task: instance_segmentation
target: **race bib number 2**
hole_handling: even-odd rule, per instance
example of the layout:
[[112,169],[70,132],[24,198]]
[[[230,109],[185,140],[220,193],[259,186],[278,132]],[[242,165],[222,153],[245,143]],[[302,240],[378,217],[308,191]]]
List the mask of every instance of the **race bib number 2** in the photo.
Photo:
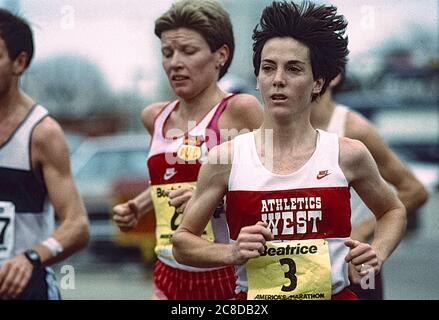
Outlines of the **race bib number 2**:
[[[180,188],[195,188],[196,182],[192,183],[181,183],[162,185],[156,185],[152,187],[151,194],[156,216],[156,227],[157,225],[156,236],[157,240],[156,251],[171,246],[171,242],[172,236],[181,222],[182,214],[176,211],[175,208],[169,205],[169,197],[165,195],[165,190],[170,190]],[[214,236],[210,221],[202,236],[205,240],[214,241]]]
[[14,227],[15,207],[13,203],[9,202],[0,201],[0,260],[5,260],[10,258],[12,254],[13,247],[14,241]]
[[327,241],[323,239],[318,239],[314,240],[308,240],[281,242],[267,242],[264,253],[259,257],[248,261],[246,267],[249,288],[248,295],[248,299],[263,300],[314,300],[331,299],[331,269],[328,245]]

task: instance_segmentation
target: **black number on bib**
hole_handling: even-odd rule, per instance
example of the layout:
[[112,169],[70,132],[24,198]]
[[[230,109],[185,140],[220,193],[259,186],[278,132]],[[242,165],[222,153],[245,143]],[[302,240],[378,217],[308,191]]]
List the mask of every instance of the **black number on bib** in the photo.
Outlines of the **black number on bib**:
[[0,218],[0,245],[3,245],[4,241],[4,238],[6,230],[10,222],[10,218]]
[[279,261],[281,265],[288,265],[289,269],[288,271],[284,273],[285,277],[286,278],[290,280],[290,285],[288,286],[283,285],[281,289],[282,291],[287,292],[292,291],[297,287],[296,266],[295,261],[289,258],[283,258],[279,260]]
[[178,213],[176,209],[174,209],[174,213],[171,219],[171,230],[174,231],[178,228],[179,225],[176,222],[177,218],[179,217],[180,213]]

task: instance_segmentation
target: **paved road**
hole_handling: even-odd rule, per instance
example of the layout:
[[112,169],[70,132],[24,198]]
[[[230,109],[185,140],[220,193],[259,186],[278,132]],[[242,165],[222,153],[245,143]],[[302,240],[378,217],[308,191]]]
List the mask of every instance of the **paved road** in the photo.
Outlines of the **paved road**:
[[[92,245],[91,247],[77,254],[73,257],[54,267],[57,277],[61,287],[61,293],[64,300],[144,300],[150,297],[152,290],[152,266],[145,265],[138,254],[129,250],[119,249],[101,245]],[[71,281],[70,267],[65,268],[65,265],[74,267],[74,281]],[[74,282],[74,288],[71,286]]]
[[439,191],[430,195],[430,199],[426,206],[424,211],[419,217],[419,226],[414,234],[408,234],[397,249],[388,260],[385,265],[384,273],[385,297],[388,299],[421,299],[426,300],[435,299],[439,299],[439,278],[438,274],[439,270]]
[[[63,277],[67,275],[60,273],[62,265],[68,264],[74,267],[75,273],[74,289],[64,288],[62,294],[64,299],[84,299],[88,300],[99,299],[143,300],[150,296],[152,288],[152,268],[144,265],[137,254],[124,250],[117,250],[113,248],[98,246],[92,246],[61,264],[55,266],[59,282],[63,283]],[[430,200],[419,219],[419,224],[416,232],[408,234],[401,244],[386,263],[384,270],[385,295],[387,299],[439,299],[439,278],[437,274],[439,267],[439,191],[431,195]],[[73,282],[65,281],[68,285]]]

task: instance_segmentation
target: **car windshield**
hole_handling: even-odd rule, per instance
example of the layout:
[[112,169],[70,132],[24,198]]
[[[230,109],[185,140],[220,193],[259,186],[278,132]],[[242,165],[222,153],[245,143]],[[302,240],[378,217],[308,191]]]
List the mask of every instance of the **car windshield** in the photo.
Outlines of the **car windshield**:
[[79,181],[82,180],[107,179],[111,179],[118,176],[138,176],[142,177],[147,175],[146,168],[146,160],[147,152],[140,150],[120,150],[116,151],[100,151],[94,154],[91,158],[75,175],[75,179]]

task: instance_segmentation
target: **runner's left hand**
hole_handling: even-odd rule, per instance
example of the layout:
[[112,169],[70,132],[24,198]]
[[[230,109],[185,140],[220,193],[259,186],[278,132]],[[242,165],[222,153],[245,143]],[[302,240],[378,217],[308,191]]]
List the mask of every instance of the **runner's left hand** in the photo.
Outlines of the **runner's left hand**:
[[371,245],[367,243],[363,243],[356,240],[348,239],[345,243],[346,246],[350,248],[349,252],[345,258],[345,261],[351,265],[349,274],[352,282],[358,284],[360,283],[362,277],[367,275],[371,271],[370,268],[373,268],[374,275],[376,275],[380,272],[382,263],[383,263],[379,258],[375,250]]

